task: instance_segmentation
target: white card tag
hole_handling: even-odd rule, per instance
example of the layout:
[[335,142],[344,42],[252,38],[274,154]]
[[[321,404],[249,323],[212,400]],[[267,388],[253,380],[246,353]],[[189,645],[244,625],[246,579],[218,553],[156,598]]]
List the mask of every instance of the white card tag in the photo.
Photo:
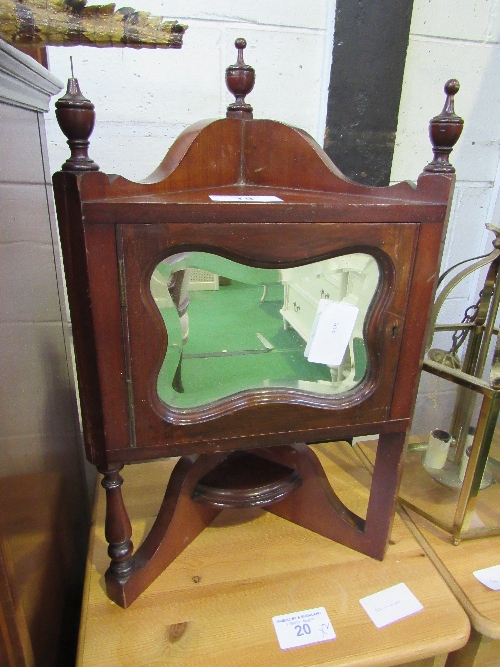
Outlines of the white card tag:
[[351,304],[343,302],[337,302],[321,299],[318,305],[318,310],[304,353],[309,362],[325,364],[329,366],[339,366],[342,362],[354,328],[359,309]]
[[311,347],[321,314],[326,307],[330,302],[330,300],[324,299],[320,299],[315,317],[304,352],[304,356],[308,358]]
[[410,590],[404,583],[401,583],[361,599],[360,603],[377,628],[381,628],[385,626],[422,610],[423,606]]
[[272,619],[280,647],[284,650],[335,639],[336,635],[324,606],[319,608],[310,609],[272,617]]
[[283,199],[276,196],[266,195],[209,195],[210,199],[215,202],[256,202],[260,203],[283,202]]
[[492,590],[496,591],[500,590],[500,565],[496,565],[490,567],[479,570],[473,572],[474,576],[484,585]]

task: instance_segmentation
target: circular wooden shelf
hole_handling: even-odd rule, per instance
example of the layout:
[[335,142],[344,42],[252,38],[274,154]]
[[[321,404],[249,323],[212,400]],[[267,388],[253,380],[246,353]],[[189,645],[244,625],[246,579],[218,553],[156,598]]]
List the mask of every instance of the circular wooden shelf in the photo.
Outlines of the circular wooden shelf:
[[266,505],[277,501],[285,497],[303,482],[295,469],[266,459],[258,455],[246,452],[235,452],[205,476],[196,484],[193,494],[193,500],[219,508],[245,508]]

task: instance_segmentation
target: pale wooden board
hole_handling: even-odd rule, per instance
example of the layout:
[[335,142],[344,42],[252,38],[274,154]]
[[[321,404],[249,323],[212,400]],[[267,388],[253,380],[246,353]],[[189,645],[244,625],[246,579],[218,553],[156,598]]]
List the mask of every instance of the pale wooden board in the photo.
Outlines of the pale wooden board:
[[[457,545],[453,545],[450,537],[410,510],[404,510],[423,539],[422,544],[467,612],[474,628],[489,638],[500,639],[500,592],[490,590],[478,581],[472,573],[477,570],[500,564],[500,536],[495,536],[463,541]],[[500,664],[500,649],[497,662]]]
[[[170,667],[254,667],[261,666],[284,667],[368,665],[385,667],[444,654],[466,644],[470,628],[468,618],[403,522],[396,517],[389,550],[383,563],[369,558],[261,510],[225,511],[190,545],[128,610],[122,610],[105,596],[102,578],[108,563],[103,532],[104,501],[100,491],[96,511],[96,528],[89,559],[78,662],[79,667],[139,667],[166,665]],[[126,467],[124,471],[124,497],[132,519],[135,544],[139,543],[158,508],[174,461],[162,461]],[[347,443],[317,446],[316,450],[336,490],[351,509],[364,514],[371,477]],[[337,640],[286,651],[280,650],[271,621],[272,616],[319,606],[325,606],[337,634]],[[359,598],[404,581],[423,604],[425,610],[378,631],[360,606]]]

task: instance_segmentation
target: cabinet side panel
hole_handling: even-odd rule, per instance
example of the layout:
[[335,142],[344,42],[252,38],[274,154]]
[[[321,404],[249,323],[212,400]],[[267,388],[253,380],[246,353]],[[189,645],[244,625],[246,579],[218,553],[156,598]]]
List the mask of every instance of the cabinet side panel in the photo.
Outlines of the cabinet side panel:
[[90,295],[94,328],[96,335],[96,349],[100,388],[103,411],[105,449],[120,449],[130,447],[129,418],[129,396],[127,388],[127,376],[124,358],[124,345],[121,312],[121,292],[116,243],[115,225],[84,226]]
[[87,271],[84,234],[77,175],[59,172],[53,176],[54,192],[59,228],[69,305],[72,324],[76,363],[85,446],[87,457],[91,463],[104,463],[104,432],[98,374],[97,358]]
[[402,343],[392,403],[391,419],[397,419],[411,417],[418,387],[418,379],[421,369],[425,343],[427,335],[429,314],[433,301],[438,275],[438,268],[441,251],[442,224],[421,224],[417,245],[407,313],[403,332]]

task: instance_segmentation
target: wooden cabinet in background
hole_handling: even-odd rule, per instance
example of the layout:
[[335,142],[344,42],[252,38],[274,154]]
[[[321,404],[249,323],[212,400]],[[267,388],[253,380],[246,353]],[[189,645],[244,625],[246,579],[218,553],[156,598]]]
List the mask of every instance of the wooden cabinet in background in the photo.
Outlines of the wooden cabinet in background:
[[65,315],[62,274],[60,267],[56,230],[44,124],[44,113],[48,108],[50,97],[61,90],[60,82],[38,63],[0,39],[0,420],[0,665],[14,667],[54,667],[58,664],[71,664],[75,651],[89,520],[89,504],[85,489],[84,464],[74,393],[68,342],[69,323]]

